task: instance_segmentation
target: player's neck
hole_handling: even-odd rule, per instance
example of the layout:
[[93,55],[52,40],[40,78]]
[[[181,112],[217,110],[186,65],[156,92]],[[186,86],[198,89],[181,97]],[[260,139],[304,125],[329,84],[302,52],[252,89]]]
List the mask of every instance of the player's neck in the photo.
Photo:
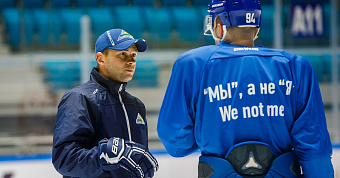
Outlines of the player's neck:
[[240,45],[250,47],[254,47],[254,41],[252,40],[238,40],[236,41],[230,42],[230,44],[235,45]]

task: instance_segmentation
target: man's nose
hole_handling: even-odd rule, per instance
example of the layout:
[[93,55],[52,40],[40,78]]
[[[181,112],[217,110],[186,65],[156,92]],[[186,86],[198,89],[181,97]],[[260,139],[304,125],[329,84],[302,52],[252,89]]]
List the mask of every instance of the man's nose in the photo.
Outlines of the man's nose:
[[130,56],[128,62],[128,64],[132,64],[131,65],[135,63],[136,63],[136,59],[134,57]]

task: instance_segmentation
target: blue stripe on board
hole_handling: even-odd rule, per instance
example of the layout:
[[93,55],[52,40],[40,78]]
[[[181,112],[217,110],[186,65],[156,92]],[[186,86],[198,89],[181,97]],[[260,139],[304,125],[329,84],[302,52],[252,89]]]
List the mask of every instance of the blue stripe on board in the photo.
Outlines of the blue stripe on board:
[[332,144],[333,148],[334,149],[339,149],[340,147],[340,143],[334,143]]
[[51,159],[52,157],[51,153],[46,153],[40,154],[40,153],[38,154],[26,154],[10,155],[1,155],[0,158],[0,162],[5,161],[17,161],[34,160],[40,160]]

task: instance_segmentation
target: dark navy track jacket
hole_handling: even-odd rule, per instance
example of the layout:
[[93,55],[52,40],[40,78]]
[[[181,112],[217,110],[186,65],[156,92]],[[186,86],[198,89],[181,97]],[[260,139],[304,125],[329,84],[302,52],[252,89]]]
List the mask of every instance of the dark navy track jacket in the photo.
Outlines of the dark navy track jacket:
[[125,91],[126,83],[117,83],[109,80],[100,75],[94,67],[91,73],[90,80],[83,84],[66,92],[59,103],[55,124],[53,140],[52,159],[53,164],[57,171],[65,177],[103,177],[128,178],[132,175],[127,171],[121,168],[108,172],[103,170],[100,165],[98,155],[98,142],[104,138],[119,137],[129,141],[130,134],[132,141],[136,142],[148,147],[148,138],[145,106],[142,101]]

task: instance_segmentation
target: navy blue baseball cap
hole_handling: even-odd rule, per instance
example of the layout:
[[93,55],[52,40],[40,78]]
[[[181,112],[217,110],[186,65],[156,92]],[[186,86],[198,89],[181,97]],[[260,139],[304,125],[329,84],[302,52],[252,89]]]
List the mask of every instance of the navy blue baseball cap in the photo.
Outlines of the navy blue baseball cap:
[[107,31],[98,37],[98,38],[95,45],[95,54],[96,54],[103,51],[108,48],[109,49],[120,51],[125,50],[129,48],[134,44],[136,44],[138,52],[143,52],[147,50],[147,44],[145,40],[143,39],[134,39],[133,36],[128,33],[122,29],[112,29]]

